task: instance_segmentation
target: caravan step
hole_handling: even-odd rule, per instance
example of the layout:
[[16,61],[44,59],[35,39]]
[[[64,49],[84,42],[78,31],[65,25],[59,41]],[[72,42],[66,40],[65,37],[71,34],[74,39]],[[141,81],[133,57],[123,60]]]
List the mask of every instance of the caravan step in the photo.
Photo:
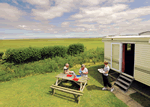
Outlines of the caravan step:
[[127,85],[128,86],[131,84],[129,83],[128,83],[125,81],[121,79],[119,79],[117,80]]
[[128,77],[121,75],[119,76],[121,77],[131,82],[132,82],[132,79],[129,79]]
[[122,75],[124,75],[132,79],[134,79],[134,77],[125,73],[122,73]]
[[116,80],[116,84],[125,89],[126,90],[129,88],[125,86],[124,85],[117,81]]

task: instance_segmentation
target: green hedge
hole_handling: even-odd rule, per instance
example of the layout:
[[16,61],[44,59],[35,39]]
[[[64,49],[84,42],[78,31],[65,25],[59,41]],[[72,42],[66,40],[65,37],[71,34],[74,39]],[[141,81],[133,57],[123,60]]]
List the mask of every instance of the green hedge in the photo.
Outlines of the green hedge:
[[22,63],[34,61],[39,61],[37,60],[48,58],[52,58],[57,56],[65,58],[64,57],[68,55],[66,54],[73,55],[77,54],[83,52],[84,52],[84,45],[82,44],[72,44],[74,45],[69,45],[69,48],[64,46],[53,46],[41,48],[28,47],[28,48],[13,49],[9,49],[3,54],[2,59],[6,61],[7,62],[13,63],[12,62],[17,64]]
[[8,49],[5,54],[2,58],[8,62],[18,63],[22,63],[28,61],[36,61],[40,59],[41,59],[41,54],[40,49],[36,48],[28,47],[30,48],[16,49]]
[[70,55],[81,54],[79,53],[84,52],[84,45],[79,43],[75,44],[73,44],[69,45],[68,52],[66,52]]
[[35,61],[37,61],[41,59],[50,58],[57,57],[55,56],[65,57],[67,54],[67,47],[61,46],[53,46],[55,47],[50,47],[38,48],[28,47],[30,48],[14,49],[9,49],[3,54],[2,59],[7,61],[8,62],[20,64],[18,63],[21,63]]

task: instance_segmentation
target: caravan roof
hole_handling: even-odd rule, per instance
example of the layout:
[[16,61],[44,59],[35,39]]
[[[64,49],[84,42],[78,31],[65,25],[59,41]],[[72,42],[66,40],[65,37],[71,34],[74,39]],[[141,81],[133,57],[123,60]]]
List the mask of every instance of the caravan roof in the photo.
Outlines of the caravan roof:
[[115,35],[117,36],[107,37],[104,38],[150,38],[150,35],[145,35],[133,36],[123,36]]

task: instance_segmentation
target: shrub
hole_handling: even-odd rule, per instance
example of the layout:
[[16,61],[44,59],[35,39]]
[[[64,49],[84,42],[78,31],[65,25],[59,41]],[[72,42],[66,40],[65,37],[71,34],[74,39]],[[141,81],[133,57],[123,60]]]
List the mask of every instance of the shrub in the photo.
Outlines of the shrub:
[[67,48],[63,46],[54,46],[53,49],[54,57],[57,56],[61,57],[65,57],[67,53]]
[[67,53],[70,55],[81,54],[79,53],[84,52],[84,45],[79,43],[77,44],[73,44],[69,45],[69,47]]
[[1,60],[3,53],[4,55],[4,52],[0,52],[0,58]]
[[50,72],[55,71],[55,73],[58,69],[58,64],[54,61],[56,60],[51,60],[50,63],[49,67],[50,71]]
[[52,58],[54,55],[53,51],[53,47],[45,47],[41,49],[41,53],[42,59],[47,58]]
[[0,70],[0,78],[3,74],[4,75],[7,73],[3,70]]
[[12,77],[12,75],[8,74],[4,74],[6,75],[0,76],[0,78],[1,76],[0,81],[10,81]]
[[72,68],[74,64],[74,62],[72,58],[72,56],[68,56],[67,59],[68,64],[69,62],[69,67]]

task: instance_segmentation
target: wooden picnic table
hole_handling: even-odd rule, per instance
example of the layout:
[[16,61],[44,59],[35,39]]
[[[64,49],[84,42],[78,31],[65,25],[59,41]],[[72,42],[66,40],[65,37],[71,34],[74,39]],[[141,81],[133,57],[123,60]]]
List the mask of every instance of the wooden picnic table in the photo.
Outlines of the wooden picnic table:
[[[53,91],[53,96],[55,93],[55,89],[65,92],[70,93],[74,95],[76,99],[79,97],[78,103],[79,105],[80,100],[80,96],[83,95],[83,91],[89,79],[88,77],[82,77],[84,76],[79,77],[79,80],[77,81],[73,80],[74,76],[72,75],[71,77],[67,77],[67,74],[61,73],[57,75],[56,78],[57,78],[56,81],[55,85],[50,86],[51,89],[52,87]],[[73,81],[80,86],[80,91],[78,90],[68,88],[64,87],[58,86],[62,81],[66,81],[64,80]],[[75,96],[76,94],[77,96],[78,97]]]

